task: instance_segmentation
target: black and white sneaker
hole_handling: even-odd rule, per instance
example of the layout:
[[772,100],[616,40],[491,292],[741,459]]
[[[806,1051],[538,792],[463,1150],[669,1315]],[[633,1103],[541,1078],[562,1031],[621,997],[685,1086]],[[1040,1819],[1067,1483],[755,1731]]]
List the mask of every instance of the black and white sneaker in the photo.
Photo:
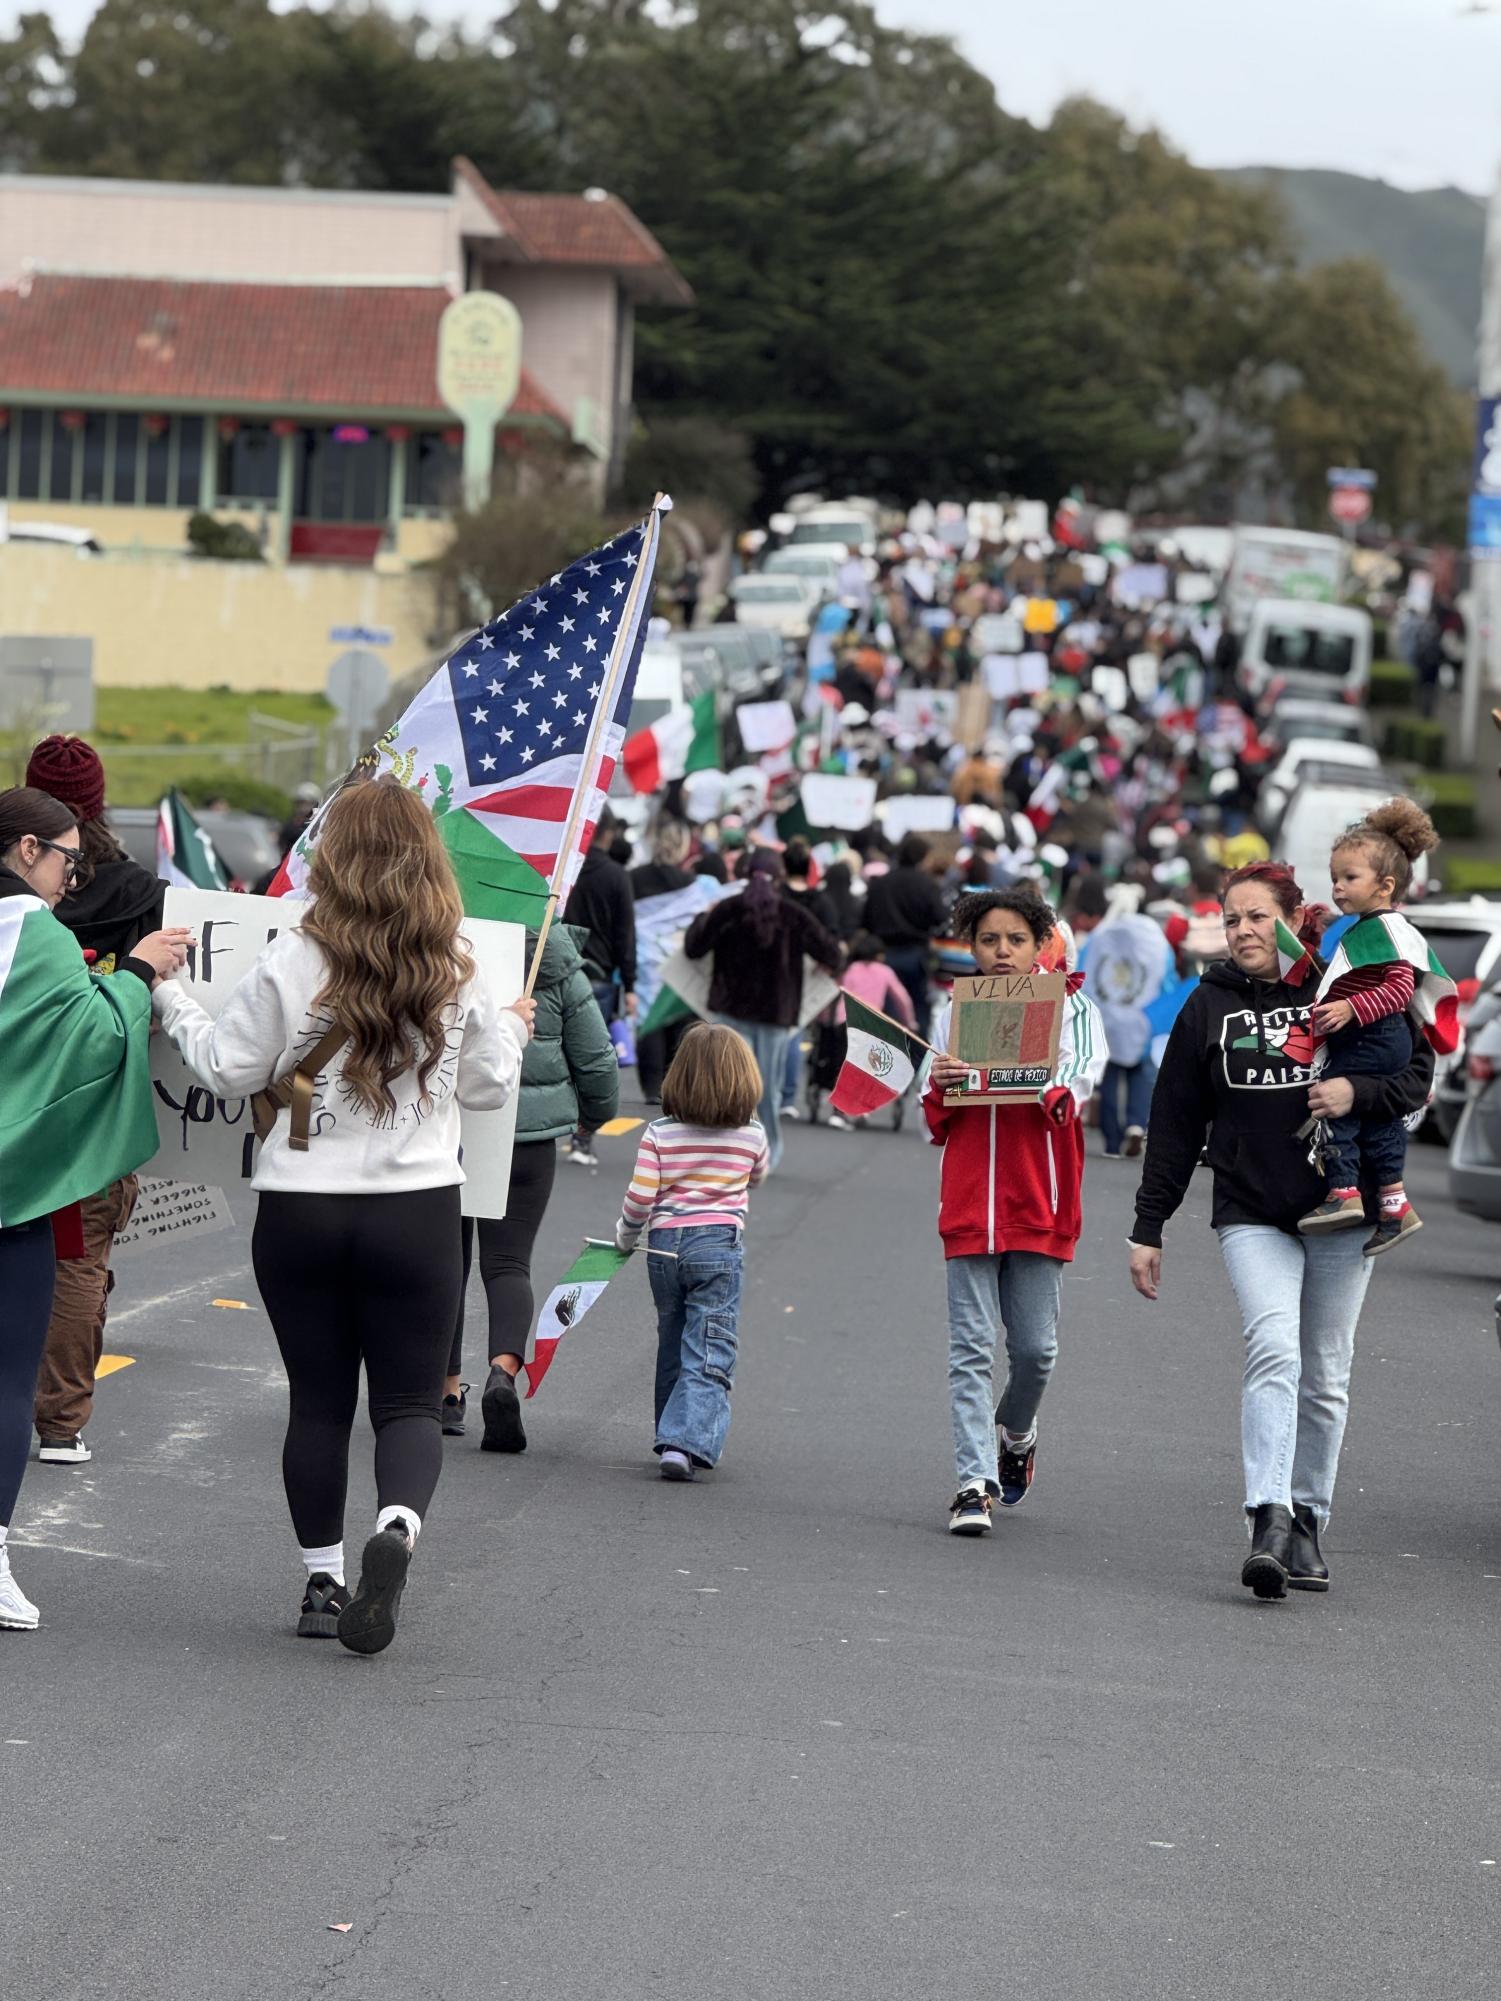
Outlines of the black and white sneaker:
[[346,1584],[336,1581],[326,1573],[318,1572],[309,1577],[297,1628],[297,1637],[334,1638],[338,1636],[338,1617],[351,1600]]
[[38,1456],[40,1462],[77,1465],[91,1461],[93,1455],[81,1433],[68,1437],[40,1440]]
[[992,1498],[981,1486],[970,1486],[960,1490],[950,1506],[948,1528],[953,1535],[978,1536],[990,1533],[992,1526]]
[[463,1437],[466,1430],[467,1395],[470,1384],[462,1383],[458,1397],[446,1395],[443,1399],[441,1417],[442,1431],[445,1436]]
[[336,1615],[336,1636],[348,1650],[372,1655],[388,1647],[395,1635],[398,1612],[414,1545],[413,1536],[400,1518],[369,1538],[362,1553],[360,1580],[355,1594]]
[[519,1453],[526,1451],[527,1443],[520,1412],[520,1400],[514,1379],[502,1366],[492,1365],[482,1397],[484,1427],[481,1450],[502,1453]]
[[998,1481],[1000,1488],[1000,1504],[1008,1508],[1020,1505],[1025,1499],[1033,1481],[1036,1450],[1035,1433],[1030,1443],[1020,1449],[1010,1446],[1003,1435],[999,1441],[998,1464]]

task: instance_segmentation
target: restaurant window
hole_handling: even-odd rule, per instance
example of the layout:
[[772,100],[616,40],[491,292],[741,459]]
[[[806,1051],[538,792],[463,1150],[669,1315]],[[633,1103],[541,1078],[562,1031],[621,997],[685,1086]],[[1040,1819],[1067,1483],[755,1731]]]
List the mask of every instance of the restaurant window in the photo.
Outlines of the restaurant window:
[[323,522],[383,522],[389,511],[390,443],[361,426],[349,425],[327,430],[307,430],[301,435],[306,449],[297,488],[296,511],[299,518]]
[[461,452],[457,446],[446,442],[441,432],[418,432],[409,440],[405,506],[409,510],[446,510],[457,502],[461,484]]
[[50,424],[50,413],[34,409],[24,409],[14,421],[19,427],[16,447],[13,498],[21,500],[35,500],[41,498],[42,451],[44,427]]
[[177,476],[174,500],[176,505],[185,508],[197,508],[200,502],[202,479],[204,420],[201,416],[180,416],[175,421],[177,433]]
[[266,424],[244,424],[231,437],[220,439],[218,493],[222,504],[273,502],[278,498],[280,443]]
[[105,501],[104,481],[107,431],[109,419],[104,412],[87,413],[81,439],[82,471],[80,497],[85,504],[97,504]]
[[115,415],[115,450],[112,481],[112,498],[115,505],[134,506],[137,501],[137,472],[138,450],[143,422],[138,414],[121,412]]

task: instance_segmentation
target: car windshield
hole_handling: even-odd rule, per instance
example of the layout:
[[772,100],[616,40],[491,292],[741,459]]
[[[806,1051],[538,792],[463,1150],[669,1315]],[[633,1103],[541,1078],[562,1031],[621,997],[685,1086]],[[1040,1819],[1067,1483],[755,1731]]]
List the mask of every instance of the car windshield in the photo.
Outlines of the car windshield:
[[1451,979],[1458,982],[1477,978],[1481,959],[1495,932],[1483,929],[1456,928],[1448,929],[1421,923],[1417,925],[1431,949],[1438,958]]
[[1301,738],[1354,743],[1361,742],[1360,723],[1331,720],[1299,718],[1288,727],[1287,736]]
[[1294,625],[1272,625],[1265,630],[1264,659],[1268,667],[1286,671],[1340,677],[1348,675],[1354,656],[1353,635]]
[[817,519],[805,519],[797,523],[788,539],[789,544],[810,543],[840,543],[858,549],[868,536],[867,524],[859,517],[837,518],[824,517]]
[[763,574],[769,575],[780,574],[822,578],[830,573],[835,566],[830,559],[818,554],[805,554],[790,550],[777,552],[767,559]]
[[803,588],[796,578],[762,577],[738,579],[732,591],[736,601],[775,603],[802,603],[804,596]]

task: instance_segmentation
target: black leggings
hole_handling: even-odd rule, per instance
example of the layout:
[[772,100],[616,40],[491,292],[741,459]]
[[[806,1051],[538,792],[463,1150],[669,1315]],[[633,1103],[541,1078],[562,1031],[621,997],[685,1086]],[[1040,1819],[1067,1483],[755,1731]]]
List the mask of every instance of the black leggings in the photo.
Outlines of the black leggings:
[[[524,1358],[535,1306],[530,1270],[533,1247],[553,1190],[557,1161],[557,1146],[550,1141],[518,1143],[513,1152],[506,1217],[479,1220],[480,1269],[488,1303],[489,1358],[509,1353]],[[447,1373],[453,1378],[461,1373],[464,1324],[464,1294],[462,1289],[454,1321]],[[462,1225],[462,1271],[466,1289],[473,1251],[474,1221],[466,1218]]]
[[10,1524],[30,1450],[35,1389],[52,1307],[55,1270],[54,1238],[50,1217],[0,1230],[0,1301],[4,1304],[0,1325],[0,1527]]
[[351,1428],[357,1411],[361,1362],[366,1370],[369,1414],[376,1435],[375,1472],[379,1507],[404,1505],[425,1516],[441,1471],[443,1361],[461,1294],[460,1188],[453,1186],[391,1194],[261,1193],[252,1244],[254,1271],[289,1376],[290,1412],[283,1454],[283,1476],[295,1530],[302,1547],[324,1547],[342,1540]]

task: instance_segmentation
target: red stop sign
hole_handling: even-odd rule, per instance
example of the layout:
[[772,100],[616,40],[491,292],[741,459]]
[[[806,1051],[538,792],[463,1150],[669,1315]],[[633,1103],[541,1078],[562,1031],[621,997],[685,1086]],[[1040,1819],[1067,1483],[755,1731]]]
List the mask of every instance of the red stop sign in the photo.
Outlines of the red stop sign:
[[1371,514],[1372,504],[1370,492],[1362,487],[1340,486],[1331,490],[1329,501],[1329,510],[1333,519],[1342,523],[1358,524],[1367,520]]

